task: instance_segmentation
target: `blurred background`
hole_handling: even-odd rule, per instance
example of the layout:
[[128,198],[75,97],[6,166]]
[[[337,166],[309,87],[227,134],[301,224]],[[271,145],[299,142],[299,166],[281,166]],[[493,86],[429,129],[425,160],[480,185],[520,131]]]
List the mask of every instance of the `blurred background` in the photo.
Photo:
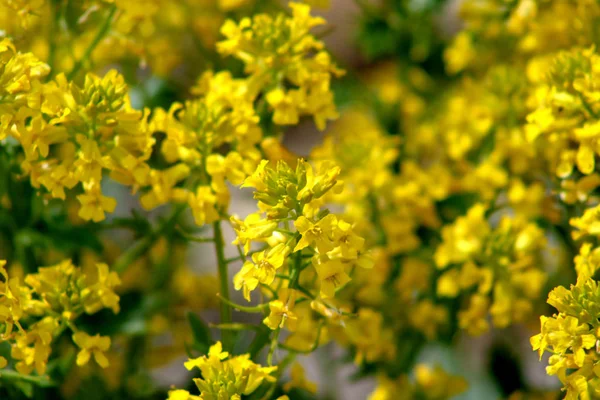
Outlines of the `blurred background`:
[[[364,89],[368,86],[382,96],[393,99],[393,106],[376,108],[377,118],[388,134],[400,136],[406,128],[402,116],[430,106],[431,94],[444,89],[439,82],[447,82],[443,52],[444,47],[461,28],[460,0],[307,0],[328,22],[317,33],[340,66],[346,70],[346,75],[334,83],[334,90],[341,117],[372,94]],[[130,82],[136,82],[131,91],[132,104],[137,108],[161,106],[167,108],[174,101],[181,101],[190,96],[188,89],[196,83],[200,72],[209,68],[241,71],[241,64],[219,59],[213,45],[219,39],[218,29],[227,16],[237,17],[283,6],[286,1],[262,0],[250,1],[251,12],[239,15],[222,4],[236,5],[236,1],[199,0],[167,3],[164,9],[153,9],[153,1],[135,10],[141,15],[147,11],[158,22],[152,27],[131,28],[125,24],[114,27],[118,34],[108,36],[94,53],[94,62],[102,66],[101,72],[117,66]],[[546,375],[545,365],[531,349],[529,338],[539,332],[539,326],[517,325],[504,329],[496,329],[475,338],[461,331],[448,340],[428,342],[417,354],[415,362],[441,366],[450,373],[463,376],[469,383],[469,390],[456,398],[477,400],[505,398],[517,388],[533,388],[539,391],[556,390],[561,386],[557,379]],[[319,399],[354,400],[366,399],[376,386],[375,377],[368,376],[355,365],[344,349],[331,341],[309,356],[298,356],[309,380],[317,382]],[[17,38],[18,48],[30,50],[43,60],[53,59],[56,71],[71,71],[76,54],[82,53],[90,39],[84,25],[96,23],[93,12],[80,18],[76,29],[81,29],[82,43],[52,54],[45,44],[52,25],[43,18],[26,27],[38,35],[24,35],[11,14],[0,13],[0,28]],[[286,130],[283,143],[291,152],[307,157],[336,123],[329,124],[324,132],[318,131],[312,121],[303,121],[297,126]],[[212,243],[190,243],[190,248],[185,254],[185,263],[198,276],[215,273],[216,262]],[[188,358],[184,355],[151,372],[153,382],[165,388],[170,386],[185,387],[191,376],[181,365]],[[118,199],[117,210],[107,218],[109,224],[122,218],[130,218],[132,210],[140,210],[138,199],[131,196],[127,187],[109,182],[105,193]],[[415,98],[398,83],[409,69],[401,66],[417,66],[432,83],[421,98]],[[231,209],[241,218],[257,210],[250,190],[232,189]],[[133,235],[123,230],[108,231],[110,239],[118,245],[131,242]],[[260,323],[261,318],[250,320],[248,314],[234,312],[234,321]],[[157,348],[171,340],[165,335],[155,335],[151,344]],[[218,321],[218,312],[208,311],[200,313],[208,323]],[[224,229],[227,243],[234,240],[234,233],[227,225]],[[235,303],[244,303],[242,294],[231,289]],[[157,220],[164,212],[164,208],[150,212],[150,218]],[[228,246],[226,257],[237,257],[235,246]],[[230,277],[242,266],[239,262],[231,264]],[[35,244],[25,244],[22,251],[34,253]],[[129,52],[144,55],[130,60],[125,56]],[[137,320],[131,319],[129,329],[135,332]],[[121,33],[145,40],[128,40]],[[179,43],[179,48],[168,48],[173,43]],[[0,257],[4,252],[0,239]]]
[[[443,74],[442,43],[450,40],[461,27],[460,10],[461,0],[368,1],[360,0],[331,0],[329,7],[315,9],[315,14],[323,16],[327,21],[328,27],[323,40],[339,64],[348,73],[336,87],[336,98],[342,114],[354,105],[355,93],[349,95],[357,81],[370,82],[382,75],[393,81],[394,69],[389,67],[397,58],[402,62],[411,57],[411,53],[422,51],[425,56],[415,63],[431,74]],[[455,398],[466,400],[498,399],[505,398],[504,394],[525,386],[535,388],[540,391],[554,391],[560,388],[558,380],[545,374],[545,365],[531,349],[528,338],[537,333],[520,325],[506,329],[496,329],[477,338],[461,332],[453,339],[452,345],[434,342],[425,346],[417,357],[417,363],[442,366],[447,372],[465,377],[470,385],[468,391]],[[298,357],[309,379],[318,384],[318,399],[359,400],[366,399],[376,386],[375,377],[360,377],[357,367],[346,359],[345,350],[331,342],[310,355]],[[283,143],[294,153],[307,157],[313,148],[320,143],[327,132],[319,132],[311,121],[306,120],[286,131]],[[210,273],[216,264],[211,244],[193,244],[188,256],[188,263],[197,273]],[[250,191],[232,190],[232,208],[241,218],[253,212],[256,206]],[[168,368],[156,371],[155,378],[166,385],[184,383],[189,377],[180,368],[183,357]],[[242,293],[231,290],[236,302],[243,303]],[[231,241],[235,238],[234,232],[226,226],[225,231],[227,239]],[[388,13],[390,9],[409,10],[406,14]],[[218,314],[202,315],[210,321],[217,321]],[[242,322],[247,315],[238,312],[233,318]],[[228,257],[236,255],[234,247],[230,247]],[[236,263],[231,268],[239,269],[242,263]],[[122,212],[127,213],[129,208],[122,206]],[[497,382],[503,380],[502,387]]]

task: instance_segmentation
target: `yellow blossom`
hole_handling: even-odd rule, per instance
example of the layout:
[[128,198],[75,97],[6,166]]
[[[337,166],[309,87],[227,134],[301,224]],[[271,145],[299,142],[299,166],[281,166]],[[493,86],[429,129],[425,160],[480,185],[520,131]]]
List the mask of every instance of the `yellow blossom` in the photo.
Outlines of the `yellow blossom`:
[[296,363],[292,365],[290,374],[291,380],[284,385],[283,388],[287,393],[292,389],[301,389],[305,390],[310,393],[316,394],[317,389],[317,385],[313,382],[306,380],[305,372],[301,364]]
[[270,314],[263,321],[263,323],[273,330],[287,326],[290,331],[296,330],[298,322],[298,318],[293,310],[295,303],[296,293],[295,289],[283,288],[278,291],[278,298],[269,302]]
[[330,214],[319,220],[320,221],[313,222],[301,215],[295,222],[295,225],[298,231],[302,236],[300,240],[296,245],[294,252],[301,250],[309,246],[315,246],[321,252],[326,252],[331,250],[335,247],[333,235],[334,228],[337,223],[337,219],[334,215]]
[[106,368],[110,365],[104,353],[110,348],[111,341],[109,337],[103,337],[99,335],[91,336],[81,330],[73,335],[73,340],[77,345],[81,349],[77,356],[77,365],[81,366],[87,364],[91,356],[93,355],[95,360],[102,368]]

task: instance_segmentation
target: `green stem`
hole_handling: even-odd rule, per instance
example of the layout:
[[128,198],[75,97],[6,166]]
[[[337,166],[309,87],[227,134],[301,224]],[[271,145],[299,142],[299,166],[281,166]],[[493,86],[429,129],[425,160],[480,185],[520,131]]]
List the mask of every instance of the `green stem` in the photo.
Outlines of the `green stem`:
[[265,285],[267,284],[260,283],[260,286],[264,289],[270,292],[273,297],[273,299],[277,299],[277,292],[269,285]]
[[[222,230],[220,221],[215,221],[213,225],[215,249],[217,258],[218,268],[218,276],[220,284],[220,294],[223,300],[220,305],[221,324],[227,324],[232,322],[232,313],[231,306],[226,303],[230,300],[229,291],[228,264],[227,264],[224,253],[224,243]],[[226,350],[231,350],[233,343],[233,332],[227,331],[222,331],[222,339],[223,345]]]
[[370,194],[368,198],[371,208],[371,219],[377,231],[378,236],[377,243],[381,245],[387,245],[387,239],[385,231],[382,224],[381,214],[379,208],[378,202],[374,195]]
[[46,376],[42,376],[24,375],[12,370],[2,370],[0,373],[0,380],[11,381],[22,381],[34,384],[41,387],[51,387],[57,385],[50,378]]
[[57,28],[59,27],[59,22],[61,17],[62,11],[62,2],[53,1],[51,5],[52,14],[50,34],[49,37],[49,45],[48,64],[50,68],[50,73],[47,79],[50,79],[54,74],[54,67],[56,55],[57,39],[59,33]]
[[147,252],[158,239],[176,222],[177,218],[186,207],[181,205],[176,207],[170,215],[151,233],[138,241],[120,256],[113,265],[113,270],[120,274],[122,274],[130,265]]
[[291,352],[305,354],[309,354],[313,352],[319,347],[320,341],[321,332],[324,324],[323,321],[320,321],[315,341],[310,348],[306,350],[296,349],[292,347],[286,345],[282,343],[279,343],[278,346],[286,350]]
[[189,241],[200,243],[209,243],[214,242],[214,238],[210,237],[200,237],[187,233],[180,229],[178,229],[177,232],[180,235],[185,239]]
[[289,282],[289,288],[296,289],[298,285],[299,278],[301,270],[300,266],[301,264],[302,256],[300,251],[294,254],[294,260]]
[[280,332],[280,328],[278,327],[274,332],[270,347],[267,358],[267,364],[270,366],[274,365],[273,364],[273,356],[278,344],[278,341]]
[[221,301],[222,302],[235,309],[239,311],[241,311],[251,313],[262,313],[263,311],[269,307],[269,303],[262,304],[255,306],[245,306],[237,304],[225,298],[219,294],[217,294],[217,296]]
[[305,288],[297,284],[295,288],[305,295],[309,298],[314,300],[315,298],[316,297]]
[[579,93],[578,94],[580,99],[582,103],[582,104],[586,110],[592,117],[597,118],[599,118],[598,117],[589,103],[588,103],[583,94]]
[[239,261],[245,260],[246,257],[242,257],[238,256],[237,257],[233,257],[229,258],[226,259],[226,263],[230,264],[231,263]]
[[248,330],[255,331],[259,331],[263,328],[262,327],[258,325],[247,324],[243,323],[230,323],[228,324],[210,324],[208,325],[212,328],[216,328],[221,330],[240,331]]
[[118,274],[122,274],[125,270],[146,252],[154,243],[156,239],[155,235],[150,235],[141,239],[135,243],[130,247],[123,253],[119,257],[113,265],[113,270],[117,272]]
[[290,364],[295,360],[296,354],[289,352],[286,356],[277,366],[278,368],[275,376],[276,380],[271,385],[269,389],[261,399],[262,400],[268,400],[272,399],[275,391],[278,386],[277,383],[286,368]]
[[113,4],[110,9],[108,14],[102,25],[94,38],[88,47],[85,51],[83,57],[78,60],[72,69],[67,76],[68,80],[72,80],[83,66],[87,62],[91,55],[94,50],[98,45],[110,29],[115,14],[117,10],[117,6]]

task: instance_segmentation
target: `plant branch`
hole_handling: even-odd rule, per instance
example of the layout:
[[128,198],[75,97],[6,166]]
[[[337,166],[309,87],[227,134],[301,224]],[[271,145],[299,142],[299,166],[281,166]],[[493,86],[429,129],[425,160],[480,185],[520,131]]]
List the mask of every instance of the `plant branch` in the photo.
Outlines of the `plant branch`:
[[82,57],[77,61],[72,69],[67,76],[67,80],[72,80],[83,66],[89,59],[92,53],[101,41],[106,35],[110,29],[115,13],[116,15],[117,7],[114,3],[110,8],[107,17],[104,21],[96,35],[88,47],[85,51]]
[[[220,291],[221,299],[229,301],[229,288],[228,265],[224,253],[224,243],[221,222],[220,220],[213,223],[213,233],[216,255],[217,259],[218,275],[220,286]],[[231,306],[226,301],[221,301],[220,308],[221,324],[228,324],[232,322]],[[222,338],[224,349],[231,350],[233,345],[233,336],[231,331],[222,331]]]

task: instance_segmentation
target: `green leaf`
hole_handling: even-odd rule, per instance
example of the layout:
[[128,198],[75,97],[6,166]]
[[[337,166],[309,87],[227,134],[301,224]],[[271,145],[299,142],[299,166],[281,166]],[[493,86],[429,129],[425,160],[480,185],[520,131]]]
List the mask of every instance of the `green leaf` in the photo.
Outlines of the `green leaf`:
[[255,358],[264,347],[269,343],[271,330],[262,324],[261,330],[256,332],[254,339],[250,345],[248,351],[251,355],[251,359],[255,359]]
[[34,385],[30,382],[21,381],[17,381],[13,384],[28,398],[32,398],[33,397],[33,393]]
[[192,330],[194,340],[193,347],[198,351],[203,354],[207,353],[209,348],[212,343],[211,332],[207,325],[195,314],[191,312],[187,312],[187,315],[186,315]]

